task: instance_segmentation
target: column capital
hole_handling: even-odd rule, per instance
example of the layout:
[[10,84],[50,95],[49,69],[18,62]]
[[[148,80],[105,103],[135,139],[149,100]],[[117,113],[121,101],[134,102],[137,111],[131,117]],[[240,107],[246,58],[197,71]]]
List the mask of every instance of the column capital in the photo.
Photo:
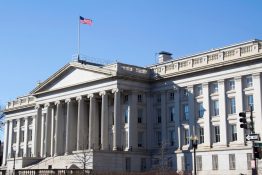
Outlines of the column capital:
[[69,99],[65,99],[65,103],[69,103],[73,101],[72,100],[70,97]]
[[220,79],[219,81],[218,79],[218,84],[224,84],[225,80],[224,79]]
[[59,100],[57,101],[55,101],[54,104],[56,105],[61,104],[61,101]]
[[44,106],[46,108],[50,107],[50,103],[45,103]]
[[89,94],[88,93],[87,98],[93,98],[94,96],[94,94]]
[[120,89],[116,88],[114,89],[112,89],[112,93],[115,93],[120,92]]
[[76,98],[76,102],[77,101],[83,100],[83,96],[77,96]]
[[238,76],[233,79],[236,81],[241,81],[242,77],[240,76]]
[[36,104],[35,107],[35,109],[39,109],[42,108],[43,105],[39,104]]
[[207,82],[203,82],[205,83],[202,83],[203,88],[204,87],[208,86],[209,83]]
[[258,72],[259,73],[254,73],[253,72],[252,77],[257,78],[261,77],[260,76],[260,73]]
[[102,91],[98,93],[100,94],[98,95],[103,96],[107,94],[107,92],[106,91]]

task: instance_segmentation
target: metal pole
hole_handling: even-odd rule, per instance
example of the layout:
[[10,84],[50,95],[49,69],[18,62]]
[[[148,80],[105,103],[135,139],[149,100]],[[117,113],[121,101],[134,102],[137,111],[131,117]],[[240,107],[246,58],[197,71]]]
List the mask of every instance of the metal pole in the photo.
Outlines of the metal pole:
[[[252,175],[257,175],[257,164],[255,154],[255,145],[253,140],[252,142],[253,156],[253,160],[255,165],[254,166],[256,167],[252,168]],[[254,106],[250,105],[250,113],[251,127],[251,133],[253,134],[255,133],[254,129],[253,114],[253,107]]]
[[79,62],[80,59],[80,17],[78,14],[78,51],[77,58]]
[[197,175],[196,172],[196,147],[194,145],[194,174]]

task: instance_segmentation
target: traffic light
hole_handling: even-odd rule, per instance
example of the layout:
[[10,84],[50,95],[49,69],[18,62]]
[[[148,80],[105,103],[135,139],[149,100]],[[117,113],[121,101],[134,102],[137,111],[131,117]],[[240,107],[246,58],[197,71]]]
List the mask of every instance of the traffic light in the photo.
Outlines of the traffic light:
[[248,127],[246,117],[246,112],[240,112],[239,115],[240,119],[238,120],[241,122],[240,127],[241,128],[247,129]]
[[261,159],[262,157],[262,151],[260,147],[256,147],[252,148],[254,149],[254,154],[255,158]]

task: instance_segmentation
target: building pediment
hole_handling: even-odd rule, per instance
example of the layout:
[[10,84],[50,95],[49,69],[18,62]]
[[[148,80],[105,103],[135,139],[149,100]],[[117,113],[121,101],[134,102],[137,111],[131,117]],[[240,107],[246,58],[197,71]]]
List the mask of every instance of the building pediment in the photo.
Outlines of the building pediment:
[[91,65],[75,62],[73,62],[66,65],[50,77],[47,80],[40,84],[30,93],[35,94],[51,91],[52,91],[65,88],[90,82],[95,81],[113,76],[114,74],[115,76],[115,71],[104,68],[103,66],[95,65],[89,64]]

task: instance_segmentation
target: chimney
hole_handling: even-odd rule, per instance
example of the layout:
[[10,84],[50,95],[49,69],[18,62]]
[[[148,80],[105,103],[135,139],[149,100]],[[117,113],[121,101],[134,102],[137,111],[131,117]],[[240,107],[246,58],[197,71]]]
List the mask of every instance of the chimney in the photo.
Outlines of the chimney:
[[172,54],[168,52],[164,51],[160,51],[162,52],[159,52],[158,61],[158,63],[163,63],[164,62],[172,59]]

